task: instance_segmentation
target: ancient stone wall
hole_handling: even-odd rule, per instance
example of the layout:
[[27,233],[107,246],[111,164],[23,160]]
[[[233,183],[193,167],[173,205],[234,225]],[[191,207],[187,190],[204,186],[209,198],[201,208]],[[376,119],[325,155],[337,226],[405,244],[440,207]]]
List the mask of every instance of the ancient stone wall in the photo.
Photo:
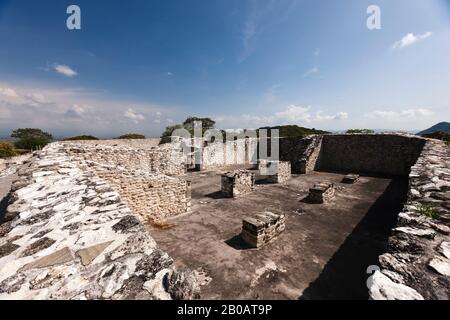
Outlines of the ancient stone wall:
[[253,191],[255,187],[255,175],[252,171],[246,170],[236,170],[236,171],[224,173],[221,177],[221,190],[224,195],[230,197],[236,197],[244,195]]
[[279,156],[280,160],[284,161],[288,161],[291,163],[291,167],[292,173],[297,174],[303,174],[307,172],[308,168],[308,172],[315,169],[315,160],[318,158],[313,156],[319,153],[314,151],[320,150],[320,143],[318,147],[317,144],[321,141],[321,136],[309,136],[304,138],[299,137],[281,138],[279,140]]
[[234,141],[218,142],[210,143],[203,147],[202,154],[202,169],[206,170],[218,168],[228,165],[235,165],[256,164],[258,148],[258,140],[253,138],[248,138],[244,139],[239,139]]
[[105,144],[101,141],[95,144],[72,142],[65,142],[64,146],[70,154],[75,155],[89,161],[93,161],[106,166],[121,168],[129,170],[141,170],[173,176],[185,174],[186,169],[185,160],[180,150],[173,144],[165,144],[157,147],[146,149],[139,149],[124,145],[116,145],[116,146]]
[[417,136],[394,134],[344,134],[342,135],[327,135],[323,136],[319,165],[319,170],[361,173],[371,173],[393,175],[408,175],[411,167],[417,161],[426,140]]
[[412,168],[409,177],[409,188],[408,201],[398,218],[398,223],[389,239],[387,252],[379,257],[381,271],[376,271],[369,281],[371,299],[450,299],[450,165],[450,156],[449,147],[446,143],[435,140],[426,140],[425,144],[419,158]]
[[139,219],[122,201],[120,195],[112,189],[110,185],[91,171],[83,169],[84,163],[74,160],[60,143],[53,143],[37,154],[18,171],[19,179],[13,183],[12,203],[8,206],[5,219],[0,226],[0,299],[143,299],[198,298],[199,288],[194,275],[188,271],[178,271],[174,268],[172,259],[160,250]]
[[156,223],[161,222],[168,218],[185,213],[190,209],[190,183],[183,179],[137,170],[132,171],[128,170],[123,170],[106,166],[101,166],[94,162],[87,162],[87,168],[91,169],[101,178],[107,181],[121,196],[123,200],[133,212],[141,217],[143,221]]

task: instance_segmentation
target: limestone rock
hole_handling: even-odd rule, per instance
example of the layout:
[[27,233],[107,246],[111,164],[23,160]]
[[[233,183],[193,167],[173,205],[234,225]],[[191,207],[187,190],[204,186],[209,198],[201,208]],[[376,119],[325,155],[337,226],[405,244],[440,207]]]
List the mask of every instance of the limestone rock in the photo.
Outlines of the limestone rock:
[[428,265],[429,265],[429,267],[436,271],[438,273],[445,276],[450,276],[450,260],[444,258],[438,257],[436,257],[431,260]]
[[372,275],[370,289],[369,287],[370,298],[374,300],[424,300],[423,296],[422,296],[415,290],[405,285],[394,282],[381,272],[377,271]]
[[166,289],[174,300],[189,300],[200,299],[200,288],[197,280],[194,273],[188,270],[182,270],[178,271],[174,271],[167,276],[166,283]]
[[440,253],[445,257],[448,259],[450,259],[450,242],[447,242],[445,241],[441,243],[438,248],[439,253]]

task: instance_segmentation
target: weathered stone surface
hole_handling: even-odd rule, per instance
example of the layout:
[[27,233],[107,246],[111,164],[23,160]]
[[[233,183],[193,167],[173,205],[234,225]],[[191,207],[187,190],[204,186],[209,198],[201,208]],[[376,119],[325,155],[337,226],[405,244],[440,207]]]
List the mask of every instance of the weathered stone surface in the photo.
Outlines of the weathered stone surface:
[[56,241],[47,237],[45,237],[41,239],[34,242],[25,249],[21,254],[22,257],[24,257],[32,255],[53,245]]
[[221,189],[223,194],[228,197],[235,197],[239,196],[244,195],[253,191],[255,186],[255,174],[248,170],[237,170],[235,171],[226,173],[221,176]]
[[438,252],[442,254],[442,255],[448,259],[450,259],[450,242],[443,241],[439,246],[438,248]]
[[357,174],[349,174],[345,176],[342,181],[343,183],[352,184],[356,183],[359,179],[361,177]]
[[70,262],[74,259],[73,255],[70,249],[66,247],[55,252],[51,254],[38,259],[24,266],[20,271],[26,271],[30,269],[40,268],[44,268],[57,265],[64,264]]
[[[450,154],[448,145],[440,141],[423,139],[423,148],[409,174],[409,183],[408,202],[398,217],[398,223],[388,241],[388,252],[378,257],[384,273],[395,272],[401,276],[405,284],[412,288],[426,299],[450,299],[450,294],[448,278],[448,249],[450,225],[449,213],[450,207],[447,200],[450,195]],[[374,298],[371,290],[371,297]]]
[[444,258],[438,257],[436,257],[429,262],[428,266],[440,274],[446,276],[450,276],[450,260]]
[[109,242],[100,243],[83,249],[76,251],[76,255],[80,257],[83,265],[86,266],[88,265],[106,249],[113,241],[107,241]]
[[420,229],[408,227],[399,227],[394,229],[395,232],[405,233],[410,235],[427,238],[432,239],[434,238],[436,234],[433,230],[429,229]]
[[266,212],[250,217],[244,218],[243,223],[241,236],[244,241],[248,244],[253,247],[258,248],[266,244],[283,232],[285,229],[285,216],[272,213],[273,212]]
[[188,270],[181,270],[173,272],[167,277],[166,288],[169,293],[173,299],[178,300],[189,300],[200,299],[200,288],[194,273]]
[[0,237],[3,237],[7,235],[13,228],[11,224],[12,223],[5,223],[0,225]]
[[123,218],[111,228],[117,232],[123,233],[130,232],[130,229],[134,229],[132,228],[140,225],[140,224],[139,220],[135,217],[132,215],[128,215]]
[[[173,262],[167,254],[161,252],[140,221],[127,206],[117,192],[107,182],[98,177],[97,170],[89,169],[89,161],[76,156],[70,156],[65,143],[52,143],[42,151],[35,153],[26,167],[21,167],[7,211],[11,216],[10,221],[2,225],[4,237],[0,239],[0,299],[125,299],[129,298],[158,299],[171,299],[170,295],[164,288],[163,274],[174,271]],[[186,193],[186,189],[177,178],[166,177],[154,184],[148,184],[150,180],[144,177],[151,194],[155,192],[165,192],[165,188],[159,188],[156,183],[169,182],[169,188],[180,185],[179,193]],[[175,203],[171,208],[183,208],[177,204],[179,197],[169,192],[166,201]],[[160,202],[155,205],[149,203],[149,207],[159,208],[163,211],[165,203]],[[150,280],[154,291],[148,290]],[[136,171],[135,178],[141,174]],[[171,181],[177,182],[171,185]]]
[[405,285],[394,282],[381,272],[377,271],[371,277],[370,293],[371,299],[376,300],[424,300],[424,298],[415,290]]
[[17,245],[10,242],[8,242],[5,244],[0,246],[0,258],[1,258],[10,254],[19,248],[20,246]]
[[335,189],[334,184],[330,183],[321,183],[314,185],[314,187],[310,188],[309,192],[308,201],[312,203],[316,203],[320,204],[329,202],[330,201],[334,198],[335,194]]
[[265,175],[268,176],[267,180],[272,183],[283,183],[291,178],[291,166],[290,162],[286,161],[261,161],[259,165],[259,170],[261,175]]

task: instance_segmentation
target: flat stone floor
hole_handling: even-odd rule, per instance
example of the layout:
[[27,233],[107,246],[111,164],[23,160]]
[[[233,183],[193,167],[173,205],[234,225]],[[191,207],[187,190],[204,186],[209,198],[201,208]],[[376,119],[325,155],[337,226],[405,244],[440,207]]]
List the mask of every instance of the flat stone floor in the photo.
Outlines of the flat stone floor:
[[[254,192],[237,199],[223,198],[220,192],[220,173],[212,172],[189,172],[186,178],[192,181],[192,208],[190,213],[172,219],[173,229],[159,230],[149,226],[149,231],[162,249],[169,253],[179,267],[186,266],[203,274],[202,298],[207,299],[367,299],[366,270],[369,265],[377,264],[378,255],[384,252],[390,230],[395,225],[397,214],[401,209],[406,197],[407,182],[405,178],[384,178],[363,176],[357,184],[349,185],[340,183],[343,174],[320,172],[295,176],[284,185],[266,184],[261,177],[257,177],[257,186]],[[261,249],[249,249],[239,237],[243,217],[265,211],[286,214],[286,232]],[[337,186],[336,199],[330,204],[309,204],[303,200],[314,182],[334,182]]]

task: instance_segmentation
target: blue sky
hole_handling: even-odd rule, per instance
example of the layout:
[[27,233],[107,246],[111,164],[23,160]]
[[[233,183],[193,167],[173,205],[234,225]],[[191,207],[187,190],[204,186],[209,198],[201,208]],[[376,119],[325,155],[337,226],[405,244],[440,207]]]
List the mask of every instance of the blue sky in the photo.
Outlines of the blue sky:
[[[210,116],[223,128],[251,128],[265,125],[290,124],[333,130],[361,127],[410,130],[426,128],[439,121],[450,121],[450,1],[438,0],[313,0],[254,0],[124,1],[0,0],[0,135],[8,134],[10,130],[19,127],[40,127],[60,135],[88,133],[106,137],[126,132],[142,132],[150,136],[158,136],[165,126],[182,121],[188,115]],[[76,3],[81,9],[81,30],[66,29],[66,7]],[[373,3],[381,8],[381,30],[368,30],[366,8]]]

